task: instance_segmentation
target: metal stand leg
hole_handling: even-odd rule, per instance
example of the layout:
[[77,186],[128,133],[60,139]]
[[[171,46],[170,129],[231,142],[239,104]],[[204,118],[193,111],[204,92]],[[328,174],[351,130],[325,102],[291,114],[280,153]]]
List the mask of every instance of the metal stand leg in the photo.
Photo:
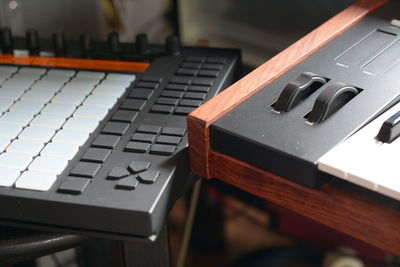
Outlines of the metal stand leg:
[[125,266],[126,267],[169,267],[170,265],[169,241],[167,226],[166,224],[157,239],[155,243],[151,244],[144,244],[132,242],[121,242],[123,247],[123,255]]

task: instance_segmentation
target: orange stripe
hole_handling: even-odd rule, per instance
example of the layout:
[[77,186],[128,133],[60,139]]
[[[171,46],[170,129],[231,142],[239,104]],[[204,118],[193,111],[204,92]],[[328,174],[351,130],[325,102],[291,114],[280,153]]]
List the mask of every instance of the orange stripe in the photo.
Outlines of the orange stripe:
[[117,71],[132,72],[142,72],[146,71],[150,64],[141,62],[116,61],[110,60],[89,59],[71,58],[47,57],[28,56],[26,57],[19,57],[11,55],[0,55],[0,63],[7,64],[25,65],[36,66],[51,67],[74,68],[84,69],[99,70]]

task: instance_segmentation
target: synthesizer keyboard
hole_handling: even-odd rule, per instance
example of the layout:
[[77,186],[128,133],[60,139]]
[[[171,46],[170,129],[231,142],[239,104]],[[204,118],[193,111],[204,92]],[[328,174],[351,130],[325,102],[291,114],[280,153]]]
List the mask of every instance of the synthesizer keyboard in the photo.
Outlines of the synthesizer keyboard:
[[116,33],[111,33],[107,42],[92,42],[88,36],[81,36],[80,42],[66,42],[60,34],[53,35],[53,41],[39,41],[36,32],[28,31],[26,39],[13,38],[9,29],[1,29],[2,51],[0,58],[0,182],[0,222],[7,224],[105,237],[154,239],[160,231],[169,208],[186,187],[193,183],[193,177],[189,175],[187,145],[186,115],[234,81],[240,53],[233,49],[220,49],[180,47],[177,38],[168,37],[166,47],[159,45],[148,45],[145,35],[139,35],[136,44],[120,43]]
[[283,74],[246,100],[211,124],[210,131],[211,149],[280,176],[310,187],[315,187],[331,177],[318,170],[317,165],[322,156],[396,103],[400,96],[400,29],[397,25],[400,6],[399,1],[391,1],[369,15]]
[[397,155],[400,150],[399,126],[400,110],[400,103],[396,105],[368,124],[352,136],[333,148],[318,161],[318,169],[334,176],[395,199],[400,201],[400,185],[397,160]]

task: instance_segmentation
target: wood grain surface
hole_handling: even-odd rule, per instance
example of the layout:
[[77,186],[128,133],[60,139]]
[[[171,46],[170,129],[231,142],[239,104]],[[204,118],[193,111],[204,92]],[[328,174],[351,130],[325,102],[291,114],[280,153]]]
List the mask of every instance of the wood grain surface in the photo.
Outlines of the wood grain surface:
[[125,72],[145,72],[150,65],[150,63],[142,62],[121,61],[115,60],[91,59],[74,58],[52,57],[26,56],[16,56],[9,54],[2,54],[0,57],[0,64],[24,65],[27,66],[55,67],[68,68],[76,68],[92,70],[124,71]]
[[210,156],[210,167],[211,175],[222,181],[242,189],[250,193],[265,199],[325,225],[361,240],[367,243],[389,252],[400,255],[400,229],[399,225],[400,217],[400,210],[382,205],[379,201],[359,195],[342,188],[335,187],[329,184],[325,184],[316,189],[306,187],[255,167],[251,165],[215,151],[211,151]]
[[388,1],[389,0],[360,0],[320,26],[282,52],[271,59],[206,103],[188,115],[189,146],[191,161],[191,168],[194,173],[206,178],[211,178],[208,167],[209,133],[208,127],[215,121],[250,97],[262,88],[276,79],[302,61],[317,50],[358,22],[368,14]]
[[351,6],[270,60],[205,104],[190,114],[188,118],[189,146],[192,172],[207,178],[214,177],[250,193],[265,199],[332,228],[354,237],[388,252],[400,255],[400,229],[398,225],[400,217],[400,210],[389,207],[376,200],[356,194],[346,189],[324,184],[316,189],[309,188],[260,169],[241,161],[215,151],[210,148],[210,138],[209,127],[212,123],[250,97],[262,88],[296,65],[318,49],[362,19],[372,11],[384,4],[387,0],[362,0]]

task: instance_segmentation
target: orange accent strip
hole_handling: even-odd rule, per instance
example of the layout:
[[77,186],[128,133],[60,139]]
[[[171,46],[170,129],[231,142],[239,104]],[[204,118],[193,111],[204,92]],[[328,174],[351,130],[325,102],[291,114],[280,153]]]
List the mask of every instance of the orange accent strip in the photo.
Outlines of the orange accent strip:
[[136,62],[120,61],[106,60],[92,59],[70,58],[48,57],[29,56],[25,57],[19,57],[12,55],[0,55],[0,63],[9,64],[52,67],[75,68],[83,69],[100,70],[116,71],[133,72],[145,72],[150,65],[150,63]]

